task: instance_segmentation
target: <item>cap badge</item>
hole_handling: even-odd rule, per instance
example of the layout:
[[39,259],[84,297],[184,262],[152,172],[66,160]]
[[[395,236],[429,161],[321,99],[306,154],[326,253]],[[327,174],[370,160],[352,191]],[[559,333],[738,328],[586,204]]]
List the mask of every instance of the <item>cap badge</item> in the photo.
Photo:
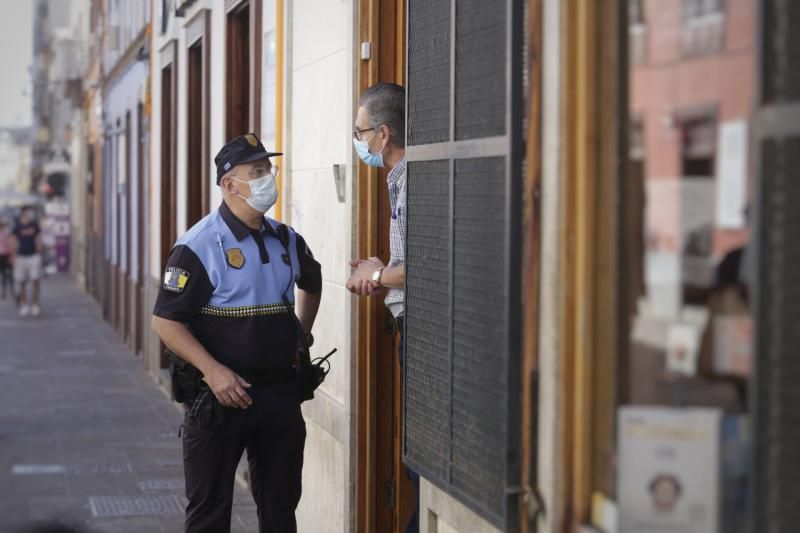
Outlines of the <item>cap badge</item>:
[[228,263],[232,267],[237,269],[241,269],[245,262],[245,258],[240,248],[232,248],[225,251]]
[[256,147],[258,143],[258,141],[254,135],[252,134],[246,134],[245,137],[247,141],[251,146]]

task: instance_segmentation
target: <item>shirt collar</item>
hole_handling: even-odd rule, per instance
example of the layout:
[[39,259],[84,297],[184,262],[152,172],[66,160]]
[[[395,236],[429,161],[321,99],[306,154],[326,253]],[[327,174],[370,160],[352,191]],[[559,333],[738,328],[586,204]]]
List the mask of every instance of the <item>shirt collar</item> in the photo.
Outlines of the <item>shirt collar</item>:
[[254,230],[248,226],[234,215],[233,213],[224,201],[223,201],[219,209],[220,214],[237,240],[240,241],[253,232]]
[[404,156],[392,169],[387,176],[387,183],[392,184],[396,183],[402,176],[405,176],[406,170],[406,159]]
[[[257,231],[248,226],[234,215],[227,204],[223,201],[219,209],[220,214],[238,241],[240,241],[247,236],[252,234]],[[262,222],[261,232],[277,238],[279,237],[273,227],[265,218]]]

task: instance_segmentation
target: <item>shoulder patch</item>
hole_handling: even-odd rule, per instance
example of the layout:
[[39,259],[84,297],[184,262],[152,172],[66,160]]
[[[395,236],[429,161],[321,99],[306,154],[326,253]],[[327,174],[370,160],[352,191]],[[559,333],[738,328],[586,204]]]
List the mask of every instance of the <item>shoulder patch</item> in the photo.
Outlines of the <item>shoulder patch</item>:
[[183,292],[190,276],[189,272],[177,267],[168,267],[165,271],[163,285],[164,289],[172,292],[179,293]]

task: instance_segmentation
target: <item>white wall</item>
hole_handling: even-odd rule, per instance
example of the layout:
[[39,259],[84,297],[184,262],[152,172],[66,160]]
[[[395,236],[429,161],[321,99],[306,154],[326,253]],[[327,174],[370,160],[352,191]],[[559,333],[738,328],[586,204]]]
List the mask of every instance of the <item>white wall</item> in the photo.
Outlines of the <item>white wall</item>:
[[[352,331],[352,299],[345,286],[349,272],[348,262],[351,257],[354,213],[352,180],[354,158],[351,135],[354,113],[354,37],[356,14],[353,1],[308,0],[300,2],[286,2],[287,17],[286,80],[287,86],[285,180],[286,219],[304,237],[322,266],[324,284],[322,305],[314,331],[317,352],[322,353],[335,346],[340,350],[333,358],[332,371],[312,402],[304,404],[308,433],[304,473],[304,494],[298,514],[300,531],[339,532],[350,529],[350,446]],[[345,203],[338,203],[332,169],[333,164],[345,164],[347,168],[347,191]]]
[[497,528],[452,497],[422,477],[420,483],[420,531],[427,533],[500,533]]

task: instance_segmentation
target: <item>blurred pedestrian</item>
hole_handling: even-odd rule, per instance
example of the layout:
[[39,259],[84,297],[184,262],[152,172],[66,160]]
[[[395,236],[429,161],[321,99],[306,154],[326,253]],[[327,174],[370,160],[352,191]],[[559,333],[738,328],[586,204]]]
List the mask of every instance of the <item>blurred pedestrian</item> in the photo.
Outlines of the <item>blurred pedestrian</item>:
[[[21,317],[32,316],[37,317],[41,313],[40,304],[40,283],[42,272],[42,253],[43,247],[41,237],[41,231],[37,221],[35,212],[32,207],[24,207],[13,232],[16,242],[14,257],[14,279],[18,286],[19,304],[19,313]],[[31,297],[29,301],[27,289],[28,281],[31,285]]]
[[12,272],[14,245],[14,239],[8,228],[8,224],[6,220],[0,218],[0,296],[5,299],[9,290],[13,296],[14,293],[13,286],[13,279]]

